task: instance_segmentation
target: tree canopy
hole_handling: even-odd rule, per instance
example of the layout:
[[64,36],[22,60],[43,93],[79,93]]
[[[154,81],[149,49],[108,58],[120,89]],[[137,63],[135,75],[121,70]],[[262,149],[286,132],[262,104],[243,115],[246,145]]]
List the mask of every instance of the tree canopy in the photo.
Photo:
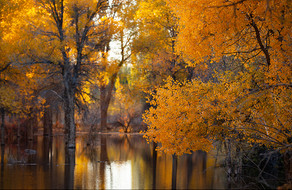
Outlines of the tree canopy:
[[161,150],[171,153],[182,154],[199,149],[208,150],[206,147],[208,140],[225,140],[232,137],[240,140],[272,146],[282,151],[291,150],[291,43],[291,1],[251,1],[247,0],[239,1],[184,1],[166,0],[168,4],[179,19],[178,35],[176,39],[176,54],[182,54],[186,62],[191,66],[219,64],[221,68],[228,66],[228,68],[215,71],[213,79],[206,82],[196,79],[189,83],[179,83],[170,80],[163,86],[159,87],[150,102],[153,106],[145,115],[145,121],[150,127],[145,135],[150,141],[161,142]]

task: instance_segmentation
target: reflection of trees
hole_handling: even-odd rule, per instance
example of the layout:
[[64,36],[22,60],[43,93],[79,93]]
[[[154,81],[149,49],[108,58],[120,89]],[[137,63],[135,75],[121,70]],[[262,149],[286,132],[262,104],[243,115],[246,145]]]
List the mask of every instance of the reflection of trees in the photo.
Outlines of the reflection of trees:
[[0,184],[1,184],[0,188],[3,189],[4,180],[3,182],[4,174],[4,157],[5,149],[5,145],[3,145],[5,144],[1,145],[1,175]]
[[74,189],[74,178],[75,160],[75,149],[71,149],[65,148],[65,167],[64,178],[65,180],[64,185],[65,183],[64,189]]
[[[107,142],[107,135],[92,134],[86,137],[88,138],[83,140],[86,144],[86,145],[82,151],[82,153],[88,160],[88,161],[92,167],[92,172],[90,176],[93,176],[94,179],[89,183],[87,188],[94,189],[105,189],[106,175],[106,167],[109,163],[108,153]],[[95,186],[97,185],[96,181],[98,179],[99,183],[99,187]],[[86,178],[89,180],[91,179]]]
[[193,169],[192,154],[188,154],[186,155],[187,159],[187,187],[190,188],[191,177],[192,175]]
[[[132,167],[135,168],[132,174],[132,177],[143,181],[143,186],[139,188],[147,187],[151,188],[153,170],[150,169],[156,166],[153,166],[153,161],[151,155],[151,146],[147,145],[146,141],[142,139],[142,136],[138,135],[130,135],[124,134],[126,135],[101,135],[100,138],[101,143],[100,148],[101,146],[100,155],[100,179],[104,184],[103,177],[111,178],[104,175],[106,167],[109,163],[109,161],[124,161],[131,160]],[[104,188],[101,185],[100,188]],[[111,167],[108,168],[111,169]],[[140,175],[143,174],[143,176]]]
[[[94,144],[93,142],[89,145],[84,148],[82,154],[88,158],[88,162],[92,165],[92,176],[96,176],[96,180],[89,183],[91,189],[106,189],[106,179],[112,179],[112,176],[106,176],[107,172],[106,170],[110,169],[109,173],[111,174],[111,165],[110,161],[124,161],[131,160],[132,167],[134,168],[132,175],[133,179],[137,180],[141,180],[142,183],[139,182],[138,185],[144,185],[135,188],[154,188],[159,181],[156,181],[157,175],[157,152],[155,151],[155,147],[148,145],[141,135],[113,135],[104,134],[96,136]],[[97,179],[99,182],[97,187],[92,183],[96,183]],[[87,143],[86,139],[84,142]]]
[[156,189],[156,174],[157,158],[157,153],[156,149],[157,147],[157,143],[153,142],[152,153],[153,157],[152,168],[152,177],[153,175],[152,189]]
[[141,139],[142,137],[138,135],[133,135],[125,134],[121,136],[112,136],[111,135],[107,142],[111,144],[110,149],[114,149],[114,152],[120,154],[111,155],[113,154],[108,155],[111,157],[114,157],[114,160],[125,161],[129,159],[130,157],[139,155],[143,161],[144,161],[150,166],[152,162],[151,156],[151,152],[150,148],[145,141]]
[[177,176],[176,178],[177,174],[177,166],[178,158],[176,154],[173,154],[172,157],[172,189],[176,189],[176,184]]
[[84,154],[89,160],[93,165],[97,165],[94,163],[97,163],[98,160],[99,162],[98,157],[98,152],[99,154],[97,147],[93,146],[87,146],[84,150]]
[[47,137],[43,137],[43,145],[42,149],[43,153],[43,158],[41,158],[41,159],[43,163],[44,177],[44,181],[50,183],[53,181],[52,177],[53,179],[52,171],[53,173],[52,160],[52,156],[49,155],[52,155],[52,137],[50,136],[45,136]]
[[100,171],[99,169],[100,175],[100,183],[101,181],[99,189],[103,189],[107,188],[105,186],[106,178],[105,180],[106,168],[106,164],[111,164],[107,162],[109,162],[109,160],[107,150],[107,140],[106,136],[102,135],[101,134],[101,139],[100,148],[101,146],[100,155]]
[[48,104],[48,101],[52,102],[49,100],[52,98],[48,98],[51,96],[47,97],[46,98],[46,105],[47,103],[45,110],[44,108],[43,124],[43,136],[52,136],[53,134],[52,129],[53,125],[52,118],[53,120],[52,116],[53,114],[52,110],[52,106]]
[[5,145],[1,145],[1,171],[2,171],[4,164],[4,157],[5,149]]
[[46,137],[44,137],[43,140],[43,157],[42,159],[44,163],[44,169],[47,170],[50,163],[51,165],[52,163],[52,158],[50,161],[50,155],[52,152],[52,138],[48,136]]

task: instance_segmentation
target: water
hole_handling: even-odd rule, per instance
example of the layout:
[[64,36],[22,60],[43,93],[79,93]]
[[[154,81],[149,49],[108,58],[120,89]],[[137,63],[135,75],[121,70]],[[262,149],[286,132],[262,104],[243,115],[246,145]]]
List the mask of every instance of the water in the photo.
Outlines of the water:
[[[1,148],[1,162],[0,185],[0,189],[55,189],[59,188],[90,189],[150,189],[154,188],[163,189],[170,189],[172,184],[172,157],[164,154],[156,154],[153,150],[153,145],[148,143],[139,135],[103,134],[105,135],[98,135],[92,142],[90,146],[87,146],[88,138],[86,135],[78,136],[76,140],[76,152],[65,152],[63,136],[56,136],[51,139],[37,136],[34,142],[27,143],[11,144]],[[191,155],[185,155],[178,158],[176,187],[182,189],[226,189],[226,174],[224,169],[214,166],[221,160],[215,159],[215,151],[207,154],[203,152],[196,152]]]

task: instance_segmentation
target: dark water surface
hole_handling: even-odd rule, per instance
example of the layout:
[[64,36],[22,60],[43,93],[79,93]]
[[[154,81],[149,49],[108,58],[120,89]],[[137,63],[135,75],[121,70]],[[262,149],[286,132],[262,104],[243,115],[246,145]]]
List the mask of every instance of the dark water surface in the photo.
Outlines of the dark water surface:
[[[87,147],[88,135],[79,135],[76,140],[77,144],[76,151],[74,157],[74,151],[65,153],[64,136],[57,136],[52,138],[37,136],[34,142],[28,143],[18,143],[7,145],[1,148],[1,158],[0,189],[52,189],[61,188],[90,189],[150,189],[154,188],[165,189],[170,189],[172,184],[172,157],[164,154],[156,154],[153,150],[153,145],[148,143],[139,135],[103,134],[96,137],[92,145]],[[224,169],[214,165],[219,162],[215,158],[215,151],[207,154],[203,152],[196,152],[191,155],[185,155],[178,158],[176,187],[182,189],[226,189],[226,174]]]

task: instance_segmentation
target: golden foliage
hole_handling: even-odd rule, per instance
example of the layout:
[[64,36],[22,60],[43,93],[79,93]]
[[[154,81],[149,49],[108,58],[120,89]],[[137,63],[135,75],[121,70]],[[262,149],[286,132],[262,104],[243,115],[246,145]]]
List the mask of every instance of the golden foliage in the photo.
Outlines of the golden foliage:
[[158,149],[167,153],[181,155],[184,153],[190,153],[190,151],[201,150],[209,151],[213,143],[208,138],[209,135],[207,129],[208,124],[205,124],[202,116],[200,115],[205,113],[199,108],[203,108],[207,105],[202,102],[206,96],[199,97],[202,93],[203,95],[205,90],[199,83],[196,83],[198,88],[193,88],[193,84],[184,82],[185,83],[176,82],[169,78],[164,86],[157,89],[157,94],[152,94],[153,99],[148,102],[153,106],[144,114],[144,122],[149,125],[149,127],[145,135],[148,140],[162,143],[160,148]]
[[[214,1],[208,0],[192,1],[184,0],[180,1],[174,0],[166,0],[168,4],[179,18],[179,33],[177,39],[177,51],[182,53],[189,65],[194,67],[212,59],[214,65],[223,57],[231,57],[239,62],[241,70],[231,70],[215,74],[216,82],[208,82],[204,83],[194,80],[190,83],[179,83],[168,80],[165,86],[157,89],[157,93],[153,94],[153,98],[150,102],[153,107],[145,114],[145,122],[150,126],[145,135],[148,140],[153,140],[162,144],[160,149],[170,153],[176,153],[180,155],[198,149],[196,146],[204,150],[209,150],[196,140],[202,138],[206,140],[222,140],[233,137],[252,143],[259,143],[283,150],[291,148],[291,128],[292,124],[291,115],[291,68],[291,14],[291,1],[268,1],[264,0],[256,1],[248,0],[231,2],[222,0]],[[192,132],[192,136],[187,136]],[[191,142],[196,142],[194,146]]]
[[203,150],[207,151],[211,149],[213,140],[224,140],[232,137],[252,143],[259,143],[285,150],[289,144],[289,139],[291,136],[291,127],[292,121],[290,116],[292,111],[291,90],[284,86],[270,86],[262,90],[249,91],[251,84],[249,79],[253,76],[249,73],[241,73],[235,74],[230,72],[219,75],[219,83],[210,82],[204,83],[197,80],[187,83],[181,83],[168,79],[165,85],[156,89],[157,93],[152,95],[153,99],[150,100],[151,108],[144,115],[144,122],[150,126],[144,136],[150,141],[160,142],[162,146],[158,149],[171,154],[175,153],[179,155],[197,150]]
[[[291,46],[289,45],[291,41],[291,2],[278,0],[272,1],[262,0],[258,1],[248,0],[241,1],[207,0],[194,1],[184,0],[180,1],[174,0],[166,0],[175,13],[179,18],[180,26],[178,40],[178,50],[185,52],[186,55],[196,59],[196,62],[204,61],[205,57],[213,57],[219,59],[225,53],[246,57],[251,57],[259,52],[259,44],[257,44],[256,32],[252,25],[253,21],[258,26],[263,43],[271,48],[270,52],[272,56],[282,54],[278,59],[274,59],[275,62],[280,58],[282,60],[291,56]],[[246,52],[245,55],[239,53]],[[263,55],[263,51],[259,54]]]

